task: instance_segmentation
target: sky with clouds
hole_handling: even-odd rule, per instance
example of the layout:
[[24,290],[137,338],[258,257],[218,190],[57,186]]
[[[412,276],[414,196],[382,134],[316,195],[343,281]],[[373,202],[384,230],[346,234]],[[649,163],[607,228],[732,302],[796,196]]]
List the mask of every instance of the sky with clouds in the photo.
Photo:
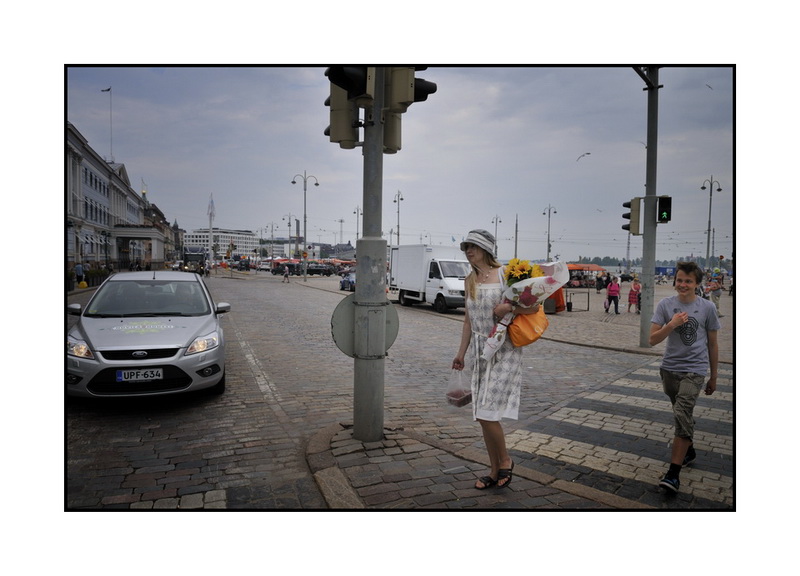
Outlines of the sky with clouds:
[[[622,203],[645,193],[647,122],[647,98],[643,81],[630,66],[552,67],[430,67],[416,75],[436,83],[438,88],[426,101],[413,104],[402,118],[402,149],[395,155],[384,155],[382,223],[386,239],[396,244],[398,193],[401,243],[454,244],[475,227],[497,232],[500,258],[515,256],[515,220],[519,222],[516,247],[518,256],[542,261],[546,256],[549,211],[551,254],[563,260],[600,256],[626,257],[628,246]],[[343,150],[322,134],[330,119],[324,103],[330,89],[323,67],[155,67],[119,66],[115,67],[68,67],[65,76],[66,116],[101,156],[125,163],[132,185],[185,230],[208,228],[207,205],[212,193],[216,209],[215,227],[251,230],[268,237],[272,228],[284,233],[289,217],[303,221],[303,186],[290,184],[295,174],[311,174],[306,197],[308,236],[312,242],[357,241],[357,210],[363,210],[363,160],[361,149]],[[700,187],[712,177],[723,189],[712,196],[713,254],[729,256],[733,248],[734,168],[734,71],[732,67],[675,66],[660,68],[657,194],[673,196],[673,221],[657,227],[657,260],[705,255],[710,195]],[[642,237],[630,237],[630,257],[642,257]]]

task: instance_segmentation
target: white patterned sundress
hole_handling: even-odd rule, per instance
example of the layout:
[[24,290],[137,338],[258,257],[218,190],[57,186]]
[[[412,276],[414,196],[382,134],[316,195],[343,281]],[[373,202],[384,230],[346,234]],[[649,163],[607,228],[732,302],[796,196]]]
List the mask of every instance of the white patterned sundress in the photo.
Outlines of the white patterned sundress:
[[474,359],[471,383],[474,419],[493,421],[499,421],[503,418],[518,420],[522,372],[521,365],[522,348],[514,347],[508,338],[489,361],[480,358],[487,338],[496,323],[493,316],[493,308],[501,302],[503,289],[502,268],[498,270],[501,277],[501,284],[477,285],[476,295],[475,299],[467,298],[466,305],[470,319],[472,332],[471,349]]

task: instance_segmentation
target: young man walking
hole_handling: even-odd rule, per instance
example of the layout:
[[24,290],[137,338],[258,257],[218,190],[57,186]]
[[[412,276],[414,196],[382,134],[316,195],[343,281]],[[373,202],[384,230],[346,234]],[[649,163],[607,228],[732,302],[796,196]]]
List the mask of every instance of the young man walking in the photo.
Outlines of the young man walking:
[[[696,289],[702,281],[703,271],[693,262],[678,262],[675,283],[677,295],[662,299],[653,314],[649,341],[651,346],[668,339],[660,371],[664,390],[672,403],[675,427],[669,470],[658,486],[676,494],[680,485],[679,475],[682,467],[691,464],[697,458],[693,446],[694,424],[693,411],[701,390],[705,389],[705,395],[711,395],[716,389],[718,366],[718,348],[717,335],[720,325],[714,304],[696,295]],[[710,374],[707,385],[704,381],[710,366]]]

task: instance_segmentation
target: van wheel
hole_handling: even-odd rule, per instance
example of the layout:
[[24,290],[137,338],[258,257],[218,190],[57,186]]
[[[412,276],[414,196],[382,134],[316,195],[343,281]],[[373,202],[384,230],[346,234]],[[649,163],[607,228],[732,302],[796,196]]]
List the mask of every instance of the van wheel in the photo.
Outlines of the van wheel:
[[405,291],[401,290],[399,294],[398,300],[401,306],[410,306],[414,303],[406,297]]
[[433,305],[435,311],[443,314],[447,312],[448,308],[444,298],[442,295],[438,295]]

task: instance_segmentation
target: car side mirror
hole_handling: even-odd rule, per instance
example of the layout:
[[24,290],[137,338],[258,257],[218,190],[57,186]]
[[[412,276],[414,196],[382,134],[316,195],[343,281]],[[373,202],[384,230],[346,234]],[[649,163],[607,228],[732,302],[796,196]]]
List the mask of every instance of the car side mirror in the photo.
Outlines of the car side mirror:
[[219,314],[230,312],[231,308],[230,304],[226,302],[221,302],[217,304],[216,309],[216,313]]
[[67,307],[67,313],[71,315],[80,315],[82,310],[81,304],[77,303],[72,303],[74,304],[69,304]]

